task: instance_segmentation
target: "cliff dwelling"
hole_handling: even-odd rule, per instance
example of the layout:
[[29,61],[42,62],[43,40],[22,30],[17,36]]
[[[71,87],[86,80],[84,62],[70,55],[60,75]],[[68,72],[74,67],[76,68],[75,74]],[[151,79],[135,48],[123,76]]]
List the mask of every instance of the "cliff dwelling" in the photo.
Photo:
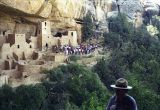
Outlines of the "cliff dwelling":
[[[7,34],[3,31],[0,31],[0,66],[1,70],[0,79],[0,85],[6,84],[10,84],[12,86],[17,86],[21,84],[28,84],[33,83],[38,81],[40,82],[42,77],[45,75],[39,73],[42,73],[40,72],[46,69],[50,69],[57,66],[61,63],[62,63],[66,60],[67,56],[62,53],[60,54],[53,51],[53,47],[57,46],[61,46],[68,45],[75,47],[78,45],[77,40],[77,32],[75,31],[69,31],[65,34],[61,33],[57,36],[52,35],[51,30],[51,25],[50,21],[46,21],[38,23],[37,34],[37,36],[30,36],[30,38],[26,37],[27,36],[23,33],[17,33]],[[35,74],[37,78],[34,77]]]

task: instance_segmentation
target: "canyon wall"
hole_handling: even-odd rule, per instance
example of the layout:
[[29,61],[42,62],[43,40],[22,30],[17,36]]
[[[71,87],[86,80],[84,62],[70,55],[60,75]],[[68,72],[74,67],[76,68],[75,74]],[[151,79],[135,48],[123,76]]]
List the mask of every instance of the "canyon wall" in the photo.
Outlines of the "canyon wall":
[[61,30],[77,30],[80,36],[81,34],[81,29],[82,25],[78,22],[81,21],[88,11],[92,12],[93,18],[102,28],[107,29],[107,23],[106,21],[107,17],[114,15],[118,13],[118,9],[117,4],[119,4],[119,8],[121,12],[125,13],[126,15],[132,19],[134,19],[134,14],[137,10],[143,12],[144,12],[144,0],[91,0],[0,0],[0,34],[6,35],[10,33],[25,33],[27,37],[28,36],[32,35],[32,36],[36,35],[36,31],[37,25],[38,22],[46,20],[50,20],[52,25],[52,31],[55,32]]

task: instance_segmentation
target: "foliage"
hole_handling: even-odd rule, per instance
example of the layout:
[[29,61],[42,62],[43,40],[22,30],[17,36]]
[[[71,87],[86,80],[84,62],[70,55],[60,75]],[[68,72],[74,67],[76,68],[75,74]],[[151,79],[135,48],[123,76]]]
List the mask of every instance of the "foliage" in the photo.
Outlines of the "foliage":
[[40,85],[38,85],[32,86],[34,85],[26,86],[20,86],[14,90],[14,89],[6,85],[4,85],[0,90],[0,110],[38,110],[42,102],[46,96],[46,92],[44,87]]
[[43,86],[39,85],[35,86],[31,85],[29,86],[22,86],[24,85],[20,86],[17,88],[16,89],[15,94],[16,98],[15,102],[17,107],[17,110],[34,110],[39,108],[43,100],[45,99],[46,95],[45,88]]
[[80,56],[74,55],[73,55],[69,57],[69,60],[72,61],[77,62],[75,61],[80,60]]
[[[53,101],[52,104],[49,105],[53,105],[53,107],[49,109],[55,109],[55,105],[59,106],[60,107],[65,107],[63,103],[65,102],[62,102],[58,103],[59,101],[63,101],[68,102],[73,105],[86,110],[90,110],[92,108],[96,109],[98,107],[102,109],[104,109],[108,96],[109,98],[109,93],[108,93],[106,88],[105,87],[101,82],[98,76],[94,73],[87,69],[87,68],[80,65],[75,64],[71,64],[66,66],[61,66],[54,70],[52,70],[48,71],[49,78],[52,83],[53,81],[52,92],[54,94],[54,98],[48,99],[50,100],[54,99],[54,103]],[[56,108],[56,110],[60,110],[60,108]],[[88,104],[91,104],[89,107]],[[95,99],[94,101],[93,103],[93,99]],[[58,100],[55,99],[60,99]],[[56,104],[61,104],[59,105]]]
[[109,18],[108,20],[109,24],[109,32],[115,32],[117,34],[121,35],[124,41],[130,38],[130,36],[127,36],[134,33],[135,29],[133,28],[133,24],[127,21],[127,19],[125,15],[123,14],[119,14],[118,17]]
[[159,33],[158,32],[157,36],[159,39],[160,41],[160,16],[154,16],[152,19],[152,25],[156,27],[158,29]]
[[[97,72],[101,79],[108,88],[110,84],[114,83],[114,80],[120,77],[124,77],[124,78],[128,79],[129,83],[133,86],[133,91],[132,89],[130,93],[136,100],[138,105],[138,109],[141,110],[158,110],[159,106],[158,102],[160,101],[160,74],[159,76],[160,70],[160,56],[159,58],[160,52],[160,41],[150,36],[146,29],[146,28],[143,27],[138,30],[134,29],[134,27],[130,27],[130,23],[127,24],[127,22],[125,18],[121,18],[121,15],[116,18],[111,19],[110,21],[114,22],[112,26],[110,28],[109,26],[110,33],[105,33],[104,35],[105,39],[104,44],[111,49],[112,49],[111,57],[107,60],[104,59],[100,60],[94,68],[94,71]],[[125,37],[128,36],[127,38]]]
[[154,91],[148,88],[147,87],[145,84],[138,80],[136,79],[138,78],[134,77],[134,75],[132,75],[127,78],[129,79],[131,86],[132,84],[133,88],[129,93],[134,97],[137,102],[138,108],[140,110],[158,110],[160,106],[159,104],[160,98]]
[[2,88],[0,90],[0,101],[1,99],[0,104],[0,110],[12,110],[12,106],[15,104],[13,103],[14,97],[14,93],[11,87],[10,87],[6,85],[2,86]]
[[122,40],[120,35],[116,33],[110,32],[112,33],[104,33],[104,36],[108,36],[106,37],[105,37],[104,41],[106,45],[107,47],[108,45],[108,48],[114,49],[115,48],[119,48],[122,44]]
[[93,21],[92,17],[92,13],[89,11],[83,19],[84,22],[82,30],[82,37],[83,41],[84,41],[92,37],[93,37],[95,27]]

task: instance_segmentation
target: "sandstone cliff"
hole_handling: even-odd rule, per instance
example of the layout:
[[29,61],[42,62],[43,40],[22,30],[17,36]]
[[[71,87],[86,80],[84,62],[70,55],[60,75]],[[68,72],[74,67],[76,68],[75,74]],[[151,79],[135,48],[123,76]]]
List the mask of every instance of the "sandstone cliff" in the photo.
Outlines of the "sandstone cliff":
[[54,29],[58,28],[62,29],[69,28],[77,28],[80,26],[76,23],[75,19],[81,18],[83,17],[83,13],[85,13],[84,5],[83,0],[76,1],[74,0],[0,0],[0,30],[3,31],[10,33],[16,32],[20,33],[24,33],[28,34],[33,35],[35,34],[36,24],[40,21],[46,20],[47,19],[52,21],[52,26]]
[[91,11],[93,15],[93,19],[97,22],[98,22],[100,26],[105,29],[107,25],[106,18],[110,16],[115,15],[115,13],[118,13],[117,3],[119,3],[121,12],[122,12],[126,13],[129,17],[134,18],[134,14],[136,10],[144,11],[144,7],[141,1],[143,0],[118,0],[118,2],[115,0],[0,0],[0,30],[2,34],[7,33],[5,34],[17,32],[18,33],[26,33],[28,37],[29,36],[31,35],[35,35],[36,31],[36,25],[39,21],[43,21],[47,19],[51,21],[52,23],[52,31],[54,31],[66,29],[73,29],[78,31],[80,36],[80,34],[81,26],[78,21],[82,19],[86,14],[89,11]]

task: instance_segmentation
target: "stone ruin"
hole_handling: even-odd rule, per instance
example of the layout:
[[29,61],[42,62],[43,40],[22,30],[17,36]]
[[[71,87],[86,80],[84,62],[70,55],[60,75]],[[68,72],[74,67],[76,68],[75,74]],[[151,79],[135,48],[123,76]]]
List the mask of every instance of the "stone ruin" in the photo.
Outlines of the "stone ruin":
[[43,70],[50,69],[54,67],[57,67],[59,64],[64,62],[67,58],[68,57],[63,54],[55,53],[52,51],[53,46],[58,46],[69,45],[76,46],[78,45],[77,40],[77,35],[76,31],[68,31],[68,34],[66,35],[57,36],[53,36],[51,32],[51,25],[49,21],[46,21],[39,23],[37,31],[37,36],[32,36],[28,39],[27,40],[25,34],[17,34],[19,33],[12,34],[8,34],[8,36],[4,36],[5,34],[4,32],[0,32],[0,61],[0,87],[4,84],[8,84],[12,86],[17,86],[21,84],[27,84],[36,83],[40,82],[43,77],[45,76],[44,74],[40,74]]

